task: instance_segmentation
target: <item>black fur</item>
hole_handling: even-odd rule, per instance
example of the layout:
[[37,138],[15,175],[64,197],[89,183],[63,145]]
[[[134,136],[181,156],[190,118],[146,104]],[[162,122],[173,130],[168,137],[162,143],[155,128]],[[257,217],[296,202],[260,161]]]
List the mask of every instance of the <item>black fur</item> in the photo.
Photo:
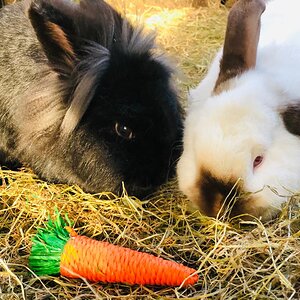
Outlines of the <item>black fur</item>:
[[[5,75],[11,86],[5,85],[0,96],[0,104],[5,102],[0,111],[0,115],[4,116],[0,131],[4,137],[0,143],[0,153],[9,153],[11,161],[15,160],[20,161],[30,167],[41,177],[53,182],[63,182],[79,184],[87,191],[94,192],[108,190],[119,193],[123,181],[129,193],[142,196],[152,191],[174,174],[175,164],[181,150],[176,144],[182,139],[182,111],[176,92],[172,86],[173,71],[162,58],[156,55],[153,35],[144,35],[140,29],[134,28],[104,1],[85,0],[78,4],[61,0],[34,0],[28,10],[29,21],[21,5],[14,5],[0,16],[0,22],[14,22],[3,36],[4,41],[23,46],[13,55],[11,47],[3,45],[0,51],[5,54],[0,62],[0,75],[12,71],[11,77]],[[129,139],[120,136],[115,128],[118,123],[132,130],[133,138]],[[16,146],[12,147],[8,144],[9,128],[13,128]],[[20,38],[16,33],[18,25],[25,32]],[[23,92],[15,96],[15,90]]]
[[[119,157],[115,163],[118,170],[124,173],[128,183],[139,186],[155,186],[166,180],[171,161],[166,158],[170,155],[175,141],[181,138],[180,133],[181,123],[178,117],[180,113],[176,104],[176,94],[171,90],[165,88],[170,79],[170,74],[161,64],[152,59],[148,54],[138,55],[124,54],[116,50],[111,53],[111,64],[101,78],[94,98],[83,120],[82,124],[87,124],[90,131],[95,137],[105,141],[107,147],[114,157]],[[124,123],[135,132],[135,139],[131,141],[126,141],[114,133],[114,126],[116,122]]]
[[0,152],[0,164],[1,168],[6,168],[12,170],[17,170],[22,167],[21,163],[19,161],[15,160],[6,159],[8,158],[8,154],[1,151]]
[[291,134],[300,136],[300,107],[299,105],[297,106],[291,106],[287,107],[285,111],[281,113],[283,121],[286,128]]

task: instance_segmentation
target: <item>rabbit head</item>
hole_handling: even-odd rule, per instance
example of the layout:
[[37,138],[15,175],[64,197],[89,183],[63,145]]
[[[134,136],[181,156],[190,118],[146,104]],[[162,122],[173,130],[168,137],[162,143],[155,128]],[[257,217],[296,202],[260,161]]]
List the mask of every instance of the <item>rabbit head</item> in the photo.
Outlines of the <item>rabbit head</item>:
[[184,127],[184,149],[177,168],[179,187],[200,209],[203,213],[214,217],[225,212],[231,215],[249,214],[267,219],[274,215],[291,194],[300,188],[300,146],[299,137],[287,129],[287,121],[290,117],[285,107],[286,103],[293,103],[287,85],[278,84],[283,68],[277,65],[277,69],[273,74],[266,66],[273,52],[274,63],[285,58],[275,46],[257,51],[260,32],[260,18],[265,9],[265,1],[255,0],[240,0],[232,9],[229,15],[226,35],[223,50],[217,56],[206,77],[195,90],[191,91],[191,101]]
[[[23,34],[32,44],[21,49],[33,62],[30,67],[23,56],[14,63],[28,67],[24,80],[19,80],[20,85],[27,80],[26,85],[27,90],[23,92],[13,113],[18,130],[18,140],[15,146],[16,158],[30,167],[44,179],[59,182],[77,183],[88,192],[112,191],[117,193],[121,191],[123,181],[128,192],[140,196],[150,192],[169,178],[175,171],[174,162],[181,151],[175,143],[181,138],[182,124],[182,112],[178,99],[177,92],[172,83],[174,71],[167,59],[157,51],[153,35],[144,33],[143,29],[134,27],[116,11],[104,1],[83,0],[79,4],[68,1],[56,0],[35,0],[29,4],[28,15],[37,43],[33,38],[29,29]],[[19,67],[19,73],[13,76],[21,76],[23,68]]]

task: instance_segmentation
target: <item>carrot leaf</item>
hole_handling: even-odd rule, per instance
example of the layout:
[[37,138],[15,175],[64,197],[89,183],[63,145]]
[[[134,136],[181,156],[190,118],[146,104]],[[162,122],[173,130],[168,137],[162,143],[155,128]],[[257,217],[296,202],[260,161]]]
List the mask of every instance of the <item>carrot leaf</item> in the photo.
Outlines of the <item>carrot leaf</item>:
[[53,220],[49,218],[48,222],[44,228],[40,228],[37,233],[32,240],[32,246],[31,253],[29,259],[29,267],[38,275],[55,275],[60,273],[60,263],[61,255],[63,251],[65,245],[70,238],[69,232],[65,229],[66,225],[71,226],[71,223],[67,216],[66,217],[67,222],[61,217],[58,211],[56,211],[56,218],[57,219]]

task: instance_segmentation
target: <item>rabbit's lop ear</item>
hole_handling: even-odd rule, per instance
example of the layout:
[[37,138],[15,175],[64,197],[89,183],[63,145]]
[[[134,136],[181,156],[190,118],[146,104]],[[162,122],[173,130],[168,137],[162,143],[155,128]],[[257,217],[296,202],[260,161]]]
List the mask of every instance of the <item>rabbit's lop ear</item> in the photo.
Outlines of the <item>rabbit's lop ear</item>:
[[115,41],[121,34],[123,19],[112,7],[102,0],[82,0],[79,4],[71,1],[57,0],[32,0],[28,11],[28,15],[37,37],[40,43],[52,69],[58,73],[61,77],[70,81],[70,84],[74,84],[72,101],[71,102],[62,124],[62,130],[65,134],[70,132],[76,127],[89,105],[95,93],[97,86],[97,81],[99,74],[102,74],[107,67],[110,56],[110,49]]
[[74,35],[74,28],[72,18],[76,8],[74,4],[62,1],[34,0],[31,4],[28,11],[28,16],[35,31],[38,39],[48,59],[51,66],[60,73],[70,73],[74,66],[75,54],[74,48],[69,36]]
[[115,39],[119,39],[123,21],[122,17],[110,6],[102,0],[95,1],[91,0],[82,0],[79,4],[71,1],[53,0],[32,0],[28,12],[29,18],[39,41],[47,57],[52,68],[59,73],[68,76],[72,71],[78,59],[86,53],[88,47],[96,44],[102,47],[102,53],[107,54]]
[[241,74],[245,71],[255,67],[257,50],[260,32],[260,18],[265,9],[265,0],[239,0],[232,8],[229,14],[228,19],[222,58],[220,62],[220,71],[214,90],[214,94],[218,94],[226,89],[226,82],[230,79]]

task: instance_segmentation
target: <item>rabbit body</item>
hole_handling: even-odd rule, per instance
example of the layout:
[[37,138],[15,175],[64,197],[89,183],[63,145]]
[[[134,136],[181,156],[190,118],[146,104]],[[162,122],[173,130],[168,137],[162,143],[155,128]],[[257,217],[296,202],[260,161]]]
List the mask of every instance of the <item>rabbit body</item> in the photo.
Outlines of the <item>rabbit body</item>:
[[[184,129],[184,150],[178,164],[177,170],[180,189],[205,213],[214,217],[226,207],[233,195],[239,195],[231,209],[231,215],[248,213],[267,219],[273,216],[293,192],[299,191],[300,187],[300,111],[300,26],[298,14],[300,2],[296,0],[274,0],[268,2],[261,18],[261,28],[257,51],[248,62],[255,59],[255,64],[244,70],[244,64],[247,60],[248,50],[237,50],[239,56],[231,56],[232,47],[239,47],[243,42],[232,45],[226,49],[226,54],[221,50],[216,56],[206,76],[198,86],[190,92],[190,103]],[[245,60],[238,66],[230,66],[222,76],[230,76],[218,86],[218,81],[221,76],[220,65],[227,65],[226,57],[231,57],[228,62],[238,60],[245,55]],[[254,42],[245,40],[246,48],[250,48]],[[228,27],[228,37],[237,27]],[[229,75],[237,70],[238,74],[234,76]],[[256,34],[254,24],[250,29]]]
[[80,185],[85,190],[89,192],[111,191],[119,194],[123,181],[128,192],[143,196],[168,179],[172,171],[172,151],[176,142],[181,136],[182,114],[176,91],[172,83],[173,70],[164,58],[154,53],[156,47],[152,34],[145,35],[141,29],[133,27],[111,7],[103,1],[84,0],[79,4],[61,0],[38,0],[32,2],[9,5],[0,10],[0,102],[0,162],[2,166],[17,166],[21,164],[29,167],[42,178],[50,181]]

